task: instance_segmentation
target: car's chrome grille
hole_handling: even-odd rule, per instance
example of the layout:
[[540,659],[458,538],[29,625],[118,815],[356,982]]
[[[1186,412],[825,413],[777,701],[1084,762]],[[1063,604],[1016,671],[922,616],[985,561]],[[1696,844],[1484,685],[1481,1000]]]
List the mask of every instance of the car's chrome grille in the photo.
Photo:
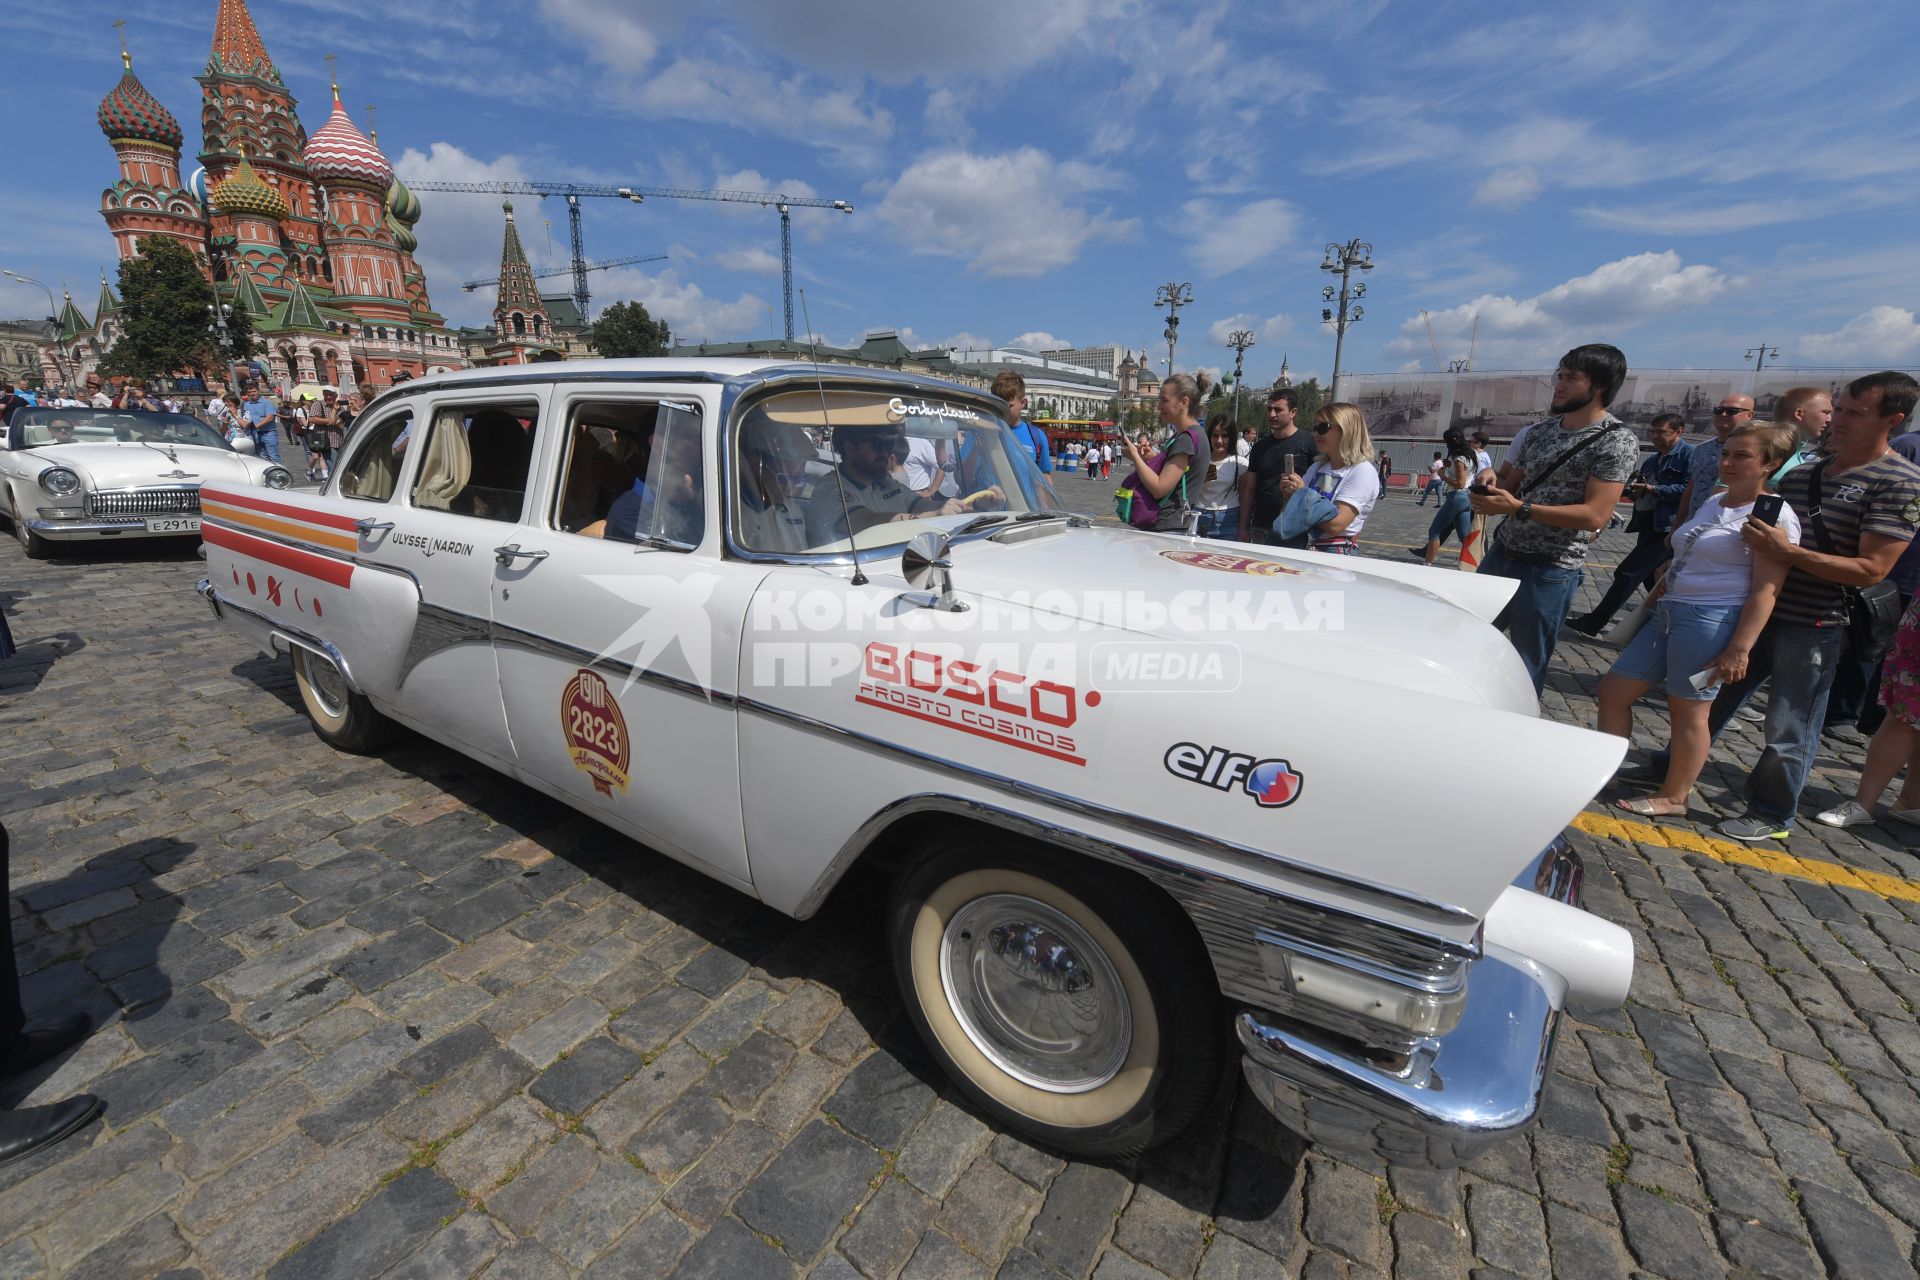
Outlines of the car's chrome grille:
[[200,512],[200,493],[197,486],[172,486],[96,492],[88,496],[88,514],[94,516],[130,516],[196,514]]

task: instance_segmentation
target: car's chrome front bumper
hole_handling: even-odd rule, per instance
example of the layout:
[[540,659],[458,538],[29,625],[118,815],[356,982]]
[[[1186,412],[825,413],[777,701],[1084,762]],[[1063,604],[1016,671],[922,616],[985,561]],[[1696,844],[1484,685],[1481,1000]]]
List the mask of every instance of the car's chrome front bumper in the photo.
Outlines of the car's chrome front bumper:
[[26,525],[34,533],[48,540],[71,540],[89,537],[200,537],[197,530],[175,531],[149,531],[143,519],[115,518],[67,520],[50,520],[35,518],[26,521]]
[[[1399,1164],[1441,1168],[1459,1166],[1495,1143],[1524,1131],[1538,1117],[1560,1015],[1554,978],[1517,955],[1495,955],[1491,949],[1471,964],[1465,1008],[1456,1027],[1440,1037],[1420,1041],[1404,1058],[1373,1060],[1311,1027],[1248,1009],[1235,1020],[1246,1078],[1255,1096],[1284,1124],[1324,1150]],[[1572,905],[1580,890],[1580,859],[1562,839],[1544,853],[1517,883]]]

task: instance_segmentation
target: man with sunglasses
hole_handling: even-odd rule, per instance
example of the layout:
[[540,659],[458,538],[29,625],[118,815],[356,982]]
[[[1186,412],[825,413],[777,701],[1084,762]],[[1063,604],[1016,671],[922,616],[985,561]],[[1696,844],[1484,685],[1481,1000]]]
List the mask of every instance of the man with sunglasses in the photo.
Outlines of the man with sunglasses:
[[836,542],[873,525],[923,515],[952,515],[965,513],[969,508],[955,498],[921,497],[896,477],[892,469],[895,453],[905,454],[905,433],[899,426],[841,427],[833,429],[834,448],[841,458],[838,467],[818,483],[806,509],[809,544],[815,546]]
[[1689,465],[1689,481],[1671,525],[1676,529],[1692,517],[1719,485],[1719,463],[1725,438],[1736,428],[1753,420],[1755,405],[1752,395],[1729,393],[1711,412],[1716,439],[1694,447]]

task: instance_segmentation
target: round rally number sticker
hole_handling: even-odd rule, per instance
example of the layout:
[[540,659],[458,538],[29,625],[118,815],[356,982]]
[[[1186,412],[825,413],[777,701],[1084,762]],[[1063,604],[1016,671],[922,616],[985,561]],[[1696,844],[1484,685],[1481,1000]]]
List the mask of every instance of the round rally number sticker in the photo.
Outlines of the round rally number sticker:
[[622,712],[604,679],[592,670],[580,669],[564,687],[561,703],[562,728],[567,750],[576,768],[587,774],[599,793],[610,796],[615,788],[624,793],[629,786],[630,746]]

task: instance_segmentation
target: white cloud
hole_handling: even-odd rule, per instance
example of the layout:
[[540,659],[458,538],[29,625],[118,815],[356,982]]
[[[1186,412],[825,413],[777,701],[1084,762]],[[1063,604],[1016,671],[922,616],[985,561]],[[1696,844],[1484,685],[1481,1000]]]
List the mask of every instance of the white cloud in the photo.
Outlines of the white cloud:
[[974,350],[989,350],[995,345],[989,338],[967,331],[961,331],[950,336],[935,345],[949,349]]
[[1408,318],[1385,350],[1397,356],[1429,352],[1427,321],[1443,350],[1466,349],[1477,324],[1478,358],[1538,359],[1556,354],[1573,341],[1606,341],[1614,333],[1654,318],[1710,302],[1738,283],[1719,269],[1705,264],[1683,265],[1677,252],[1643,253],[1613,261],[1528,298],[1488,294],[1458,306]]
[[982,155],[962,150],[939,152],[913,162],[887,190],[877,210],[878,218],[913,252],[969,258],[969,265],[991,276],[1036,276],[1071,263],[1089,242],[1122,240],[1134,232],[1136,221],[1115,219],[1107,209],[1093,212],[1074,201],[1088,194],[1117,184],[1109,171],[1077,161],[1057,161],[1038,148],[1028,147],[1009,153]]
[[1064,349],[1069,348],[1072,344],[1045,331],[1028,331],[1010,339],[1006,345],[1036,352],[1047,350]]
[[742,293],[731,302],[708,296],[697,283],[683,281],[672,267],[652,275],[631,267],[600,273],[594,291],[597,308],[618,300],[635,300],[643,303],[652,316],[667,320],[674,335],[689,342],[738,340],[773,333],[778,319],[769,313],[770,304],[755,293]]
[[763,248],[745,247],[722,251],[711,255],[711,260],[722,269],[744,273],[780,275],[782,266],[779,256]]
[[1578,211],[1582,219],[1591,224],[1612,229],[1666,235],[1721,234],[1860,211],[1858,203],[1850,199],[1843,203],[1832,198],[1774,198],[1691,206],[1671,204],[1618,207],[1585,206]]
[[[416,257],[426,274],[428,289],[435,306],[454,324],[484,324],[490,319],[495,295],[490,287],[467,293],[460,289],[462,280],[496,276],[504,237],[502,198],[498,195],[428,192],[421,195],[422,217],[416,231],[420,242]],[[525,180],[523,160],[511,154],[485,161],[446,141],[434,143],[424,152],[410,147],[394,159],[394,166],[410,183],[432,181],[487,183]],[[517,197],[515,215],[523,246],[537,269],[565,265],[564,236],[550,256],[542,221],[547,215],[540,197]],[[545,292],[560,292],[567,284],[558,278],[539,282]],[[604,274],[589,276],[591,289],[599,295]],[[564,220],[564,210],[556,210],[556,216]]]
[[1474,195],[1472,203],[1510,210],[1520,207],[1536,198],[1542,189],[1541,179],[1535,170],[1525,165],[1495,170],[1484,180]]
[[1299,229],[1299,216],[1293,207],[1284,199],[1272,198],[1247,203],[1231,211],[1222,211],[1217,201],[1195,199],[1183,205],[1184,222],[1190,239],[1190,252],[1204,271],[1217,276],[1265,261],[1294,241]]
[[1889,305],[1878,305],[1855,317],[1835,332],[1802,335],[1798,341],[1797,354],[1803,357],[1831,361],[1846,365],[1859,365],[1868,363],[1910,361],[1920,357],[1920,322],[1913,311]]
[[636,80],[615,79],[607,86],[642,114],[691,119],[749,129],[829,147],[853,155],[866,155],[871,146],[885,140],[893,131],[892,117],[885,109],[864,107],[856,94],[846,89],[826,87],[801,76],[772,76],[765,68],[682,56]]
[[1208,339],[1224,347],[1235,330],[1250,330],[1254,335],[1256,343],[1268,343],[1291,333],[1294,327],[1292,318],[1284,314],[1278,314],[1264,318],[1252,313],[1238,313],[1212,322],[1208,330]]

